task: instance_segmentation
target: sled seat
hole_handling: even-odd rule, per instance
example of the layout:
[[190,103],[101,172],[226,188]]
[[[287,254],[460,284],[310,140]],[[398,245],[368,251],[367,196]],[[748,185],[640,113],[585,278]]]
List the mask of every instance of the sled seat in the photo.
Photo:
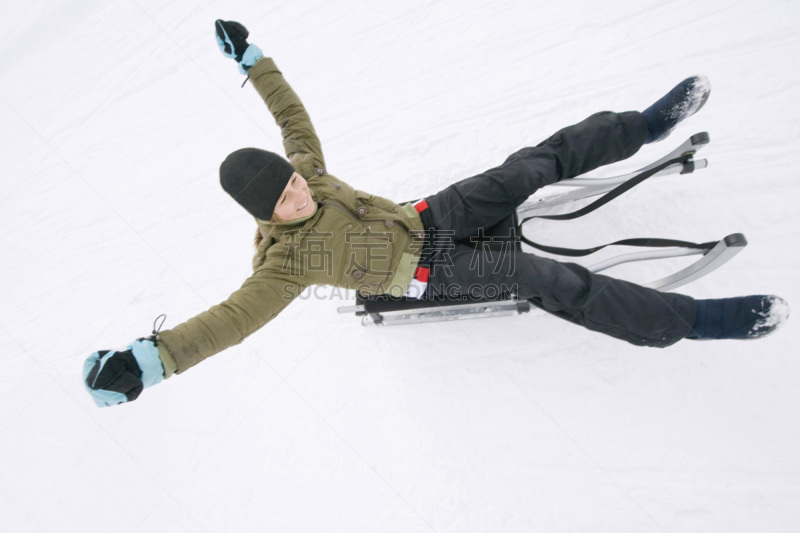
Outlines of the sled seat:
[[[384,325],[405,324],[436,321],[505,316],[530,312],[531,304],[526,300],[518,300],[514,294],[500,293],[493,297],[478,297],[467,295],[445,298],[409,298],[384,295],[363,296],[357,293],[355,306],[338,308],[340,313],[355,312],[356,316],[364,317],[363,322]],[[470,246],[479,246],[483,243],[490,242],[494,244],[510,242],[516,249],[521,250],[520,241],[515,238],[518,221],[517,213],[513,213],[494,226],[487,229],[479,236],[469,240]]]

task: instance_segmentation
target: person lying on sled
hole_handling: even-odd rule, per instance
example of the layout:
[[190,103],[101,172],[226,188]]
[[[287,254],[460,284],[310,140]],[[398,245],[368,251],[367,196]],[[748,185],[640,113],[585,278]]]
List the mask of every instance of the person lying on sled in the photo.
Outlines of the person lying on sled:
[[[287,159],[259,148],[243,148],[232,153],[220,164],[221,187],[257,221],[252,275],[225,301],[171,329],[134,341],[126,350],[94,352],[85,362],[83,376],[88,390],[99,407],[135,400],[144,388],[185,371],[209,357],[243,341],[277,315],[310,285],[329,285],[356,290],[365,295],[385,294],[417,298],[456,297],[481,287],[512,288],[515,294],[549,313],[586,328],[641,346],[667,347],[683,339],[755,339],[771,333],[788,315],[788,304],[778,296],[764,295],[698,300],[683,294],[667,293],[594,273],[577,264],[555,261],[509,247],[481,250],[469,245],[469,238],[505,219],[537,189],[633,156],[643,145],[664,139],[679,122],[699,111],[711,92],[708,80],[700,75],[686,79],[644,111],[601,112],[559,131],[535,147],[526,147],[510,155],[501,165],[454,184],[413,204],[402,204],[355,189],[328,171],[318,138],[306,110],[273,61],[247,40],[248,30],[236,21],[215,21],[217,41],[224,54],[236,60],[242,73],[247,75],[281,129]],[[484,265],[514,265],[509,269],[480,268]]]

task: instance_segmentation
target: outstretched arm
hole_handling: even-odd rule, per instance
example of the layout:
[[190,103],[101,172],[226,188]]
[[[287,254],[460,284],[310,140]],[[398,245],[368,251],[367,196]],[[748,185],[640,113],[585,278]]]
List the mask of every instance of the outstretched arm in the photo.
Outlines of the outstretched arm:
[[159,332],[155,327],[152,336],[135,341],[125,350],[103,350],[93,353],[84,363],[83,376],[87,389],[98,406],[103,407],[135,400],[144,388],[157,384],[175,373],[180,373],[213,355],[241,342],[276,316],[305,289],[306,285],[298,282],[279,268],[266,266],[259,269],[245,281],[243,285],[226,300],[170,330]]
[[[239,290],[235,292],[225,301],[192,318],[170,330],[160,333],[159,339],[165,346],[175,363],[174,373],[180,373],[213,355],[239,343],[277,316],[305,287],[285,275],[268,269],[261,269],[248,278]],[[165,365],[165,377],[170,377],[170,369]]]
[[285,79],[273,60],[265,57],[260,59],[249,71],[250,78],[254,86],[272,114],[282,133],[284,149],[288,158],[292,160],[303,154],[310,154],[324,168],[324,161],[320,142],[309,116],[300,99]]
[[223,54],[236,60],[242,73],[246,73],[281,129],[286,156],[294,163],[309,160],[318,168],[324,168],[324,160],[320,143],[309,116],[298,96],[287,82],[273,60],[263,56],[260,48],[254,44],[248,43],[249,31],[239,22],[216,20],[215,25],[218,44]]

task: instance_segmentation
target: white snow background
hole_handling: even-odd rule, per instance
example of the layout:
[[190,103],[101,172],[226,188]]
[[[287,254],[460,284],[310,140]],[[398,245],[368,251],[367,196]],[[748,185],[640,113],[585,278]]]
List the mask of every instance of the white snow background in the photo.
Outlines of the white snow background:
[[[582,221],[533,224],[528,230],[547,242],[580,247],[638,235],[706,241],[743,231],[751,244],[716,273],[680,290],[699,298],[773,292],[800,304],[797,252],[800,190],[800,5],[795,1],[427,1],[255,2],[33,0],[5,4],[0,11],[0,254],[0,466],[0,530],[10,532],[330,532],[531,531],[554,532],[800,532],[800,390],[797,317],[764,341],[681,342],[665,350],[637,348],[538,312],[518,317],[388,328],[364,327],[352,316],[335,313],[344,302],[335,291],[319,290],[297,302],[247,341],[145,392],[129,405],[98,410],[82,387],[81,363],[95,349],[121,348],[150,332],[154,317],[167,312],[167,329],[225,299],[249,275],[254,223],[218,186],[218,166],[227,153],[246,145],[281,151],[279,130],[257,95],[215,45],[213,20],[240,19],[302,97],[322,140],[329,171],[357,188],[398,200],[420,197],[499,163],[509,154],[599,110],[643,109],[688,75],[705,73],[714,87],[706,107],[661,143],[646,147],[630,161],[594,174],[609,175],[650,163],[699,130],[711,133],[708,170],[650,181]],[[675,269],[674,265],[639,264],[618,274],[642,282]]]

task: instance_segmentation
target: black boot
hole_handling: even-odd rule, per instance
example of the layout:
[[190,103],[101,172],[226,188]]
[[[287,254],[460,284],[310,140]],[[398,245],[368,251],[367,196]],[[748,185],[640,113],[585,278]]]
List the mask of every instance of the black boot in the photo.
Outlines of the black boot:
[[679,122],[692,115],[701,109],[707,100],[711,89],[709,80],[704,76],[694,76],[686,79],[676,86],[668,93],[644,111],[642,113],[647,121],[649,133],[645,143],[660,141],[667,137]]
[[754,295],[749,296],[720,299],[697,300],[697,317],[691,333],[686,338],[698,340],[727,339],[753,339],[763,337],[771,333],[787,320],[789,315],[789,307],[787,302],[778,296],[768,295]]

